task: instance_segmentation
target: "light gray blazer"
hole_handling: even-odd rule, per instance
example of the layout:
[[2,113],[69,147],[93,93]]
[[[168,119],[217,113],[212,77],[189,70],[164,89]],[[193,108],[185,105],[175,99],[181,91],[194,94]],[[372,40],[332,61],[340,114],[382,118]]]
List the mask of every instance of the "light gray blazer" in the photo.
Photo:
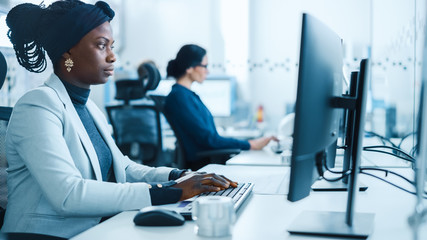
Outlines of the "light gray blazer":
[[69,238],[99,223],[102,216],[108,216],[127,210],[134,210],[151,205],[148,184],[142,182],[168,181],[169,174],[172,169],[164,167],[152,168],[135,163],[121,153],[110,134],[107,122],[103,114],[90,99],[87,103],[87,107],[97,127],[112,152],[114,171],[117,183],[102,182],[101,172],[96,152],[63,84],[57,76],[52,74],[44,85],[28,92],[18,101],[13,110],[6,137],[7,158],[8,162],[8,202],[4,225],[1,231],[8,232],[29,232],[46,234]]

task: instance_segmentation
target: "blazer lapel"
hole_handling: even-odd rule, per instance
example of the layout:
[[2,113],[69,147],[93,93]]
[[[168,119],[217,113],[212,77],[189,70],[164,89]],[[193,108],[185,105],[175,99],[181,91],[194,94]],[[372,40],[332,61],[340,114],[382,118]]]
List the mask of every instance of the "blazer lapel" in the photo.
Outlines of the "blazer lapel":
[[83,124],[80,119],[63,84],[59,78],[54,74],[49,78],[45,84],[55,90],[63,103],[66,111],[75,127],[78,134],[81,142],[90,160],[93,169],[95,174],[96,180],[102,181],[102,176],[98,158],[96,152],[90,139]]
[[114,171],[117,182],[125,182],[125,172],[123,171],[122,162],[119,160],[122,159],[123,155],[119,149],[118,149],[116,144],[108,128],[106,128],[107,124],[106,120],[102,112],[100,112],[98,107],[89,99],[86,105],[95,123],[95,124],[104,140],[108,146],[112,154]]

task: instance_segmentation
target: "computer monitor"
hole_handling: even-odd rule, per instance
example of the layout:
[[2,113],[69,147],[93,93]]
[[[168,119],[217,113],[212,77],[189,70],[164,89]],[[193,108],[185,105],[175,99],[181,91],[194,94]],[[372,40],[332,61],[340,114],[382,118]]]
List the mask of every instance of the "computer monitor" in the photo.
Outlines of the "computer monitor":
[[309,14],[303,14],[300,53],[297,97],[296,104],[290,179],[288,200],[293,202],[307,197],[310,193],[312,184],[320,176],[326,178],[324,172],[328,168],[327,159],[335,158],[336,144],[338,136],[340,113],[340,107],[354,113],[353,126],[349,130],[352,136],[351,157],[351,168],[344,173],[349,176],[348,204],[346,212],[327,212],[307,211],[302,213],[287,230],[292,233],[337,236],[346,236],[367,237],[372,230],[373,214],[367,213],[354,213],[354,202],[357,189],[357,175],[359,166],[364,127],[364,119],[366,100],[366,85],[369,75],[369,60],[362,60],[358,77],[356,93],[355,97],[342,95],[342,67],[343,61],[341,40],[339,36],[327,26]]
[[[353,133],[355,121],[355,113],[352,109],[348,109],[344,108],[341,115],[339,130],[339,137],[342,137],[344,141],[342,142],[344,150],[344,153],[342,157],[342,171],[345,172],[349,170],[352,158],[353,148],[354,133]],[[348,191],[348,176],[344,176],[338,181],[327,181],[323,179],[320,179],[314,183],[311,187],[313,191]],[[357,96],[358,81],[359,73],[358,71],[352,71],[349,83],[349,88],[343,96],[353,97]],[[329,153],[329,157],[326,162],[328,167],[331,167],[335,161],[331,159],[334,155]],[[368,186],[362,183],[359,183],[359,191],[367,191]]]
[[427,39],[426,35],[424,40],[423,57],[423,62],[421,76],[421,87],[420,91],[419,104],[416,134],[416,148],[415,177],[416,199],[416,203],[414,209],[414,213],[410,216],[409,220],[411,225],[415,231],[416,236],[414,236],[414,240],[418,238],[418,229],[421,223],[425,222],[427,218],[427,209],[425,205],[425,195],[427,171],[427,147],[423,147],[427,145],[427,91]]
[[331,30],[327,26],[308,14],[304,14],[303,18],[300,49],[300,58],[298,78],[297,98],[295,108],[295,120],[293,138],[291,168],[291,182],[289,192],[288,199],[292,201],[296,201],[309,195],[312,183],[320,177],[316,167],[316,159],[320,159],[324,157],[334,160],[336,151],[336,144],[338,137],[339,128],[340,110],[331,106],[331,98],[342,96],[342,68],[343,60],[341,43],[341,39]]
[[[236,95],[235,78],[228,76],[208,76],[206,80],[201,84],[197,83],[193,83],[192,90],[198,95],[214,117],[229,117],[233,114],[236,99]],[[172,86],[177,81],[173,79],[162,79],[156,89],[148,94],[157,95],[162,95],[167,96],[171,90]]]

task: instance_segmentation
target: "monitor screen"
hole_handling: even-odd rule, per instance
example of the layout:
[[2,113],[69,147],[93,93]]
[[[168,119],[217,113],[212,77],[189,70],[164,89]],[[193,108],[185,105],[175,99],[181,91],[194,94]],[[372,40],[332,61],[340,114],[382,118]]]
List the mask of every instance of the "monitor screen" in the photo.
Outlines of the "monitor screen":
[[[192,90],[198,95],[214,117],[230,117],[233,111],[236,94],[235,83],[234,78],[230,77],[209,77],[201,84],[196,82],[192,84]],[[177,82],[173,79],[162,79],[157,87],[154,91],[150,91],[149,94],[154,95],[162,95],[167,96],[171,90],[172,86]]]
[[332,162],[335,158],[336,146],[339,131],[341,110],[333,107],[331,103],[333,97],[342,97],[342,78],[343,80],[342,69],[343,62],[341,38],[325,25],[310,15],[304,13],[303,18],[301,37],[300,55],[297,96],[295,110],[295,118],[292,155],[291,160],[291,173],[288,200],[292,201],[296,201],[309,195],[310,190],[313,183],[319,176],[316,166],[316,159],[321,158],[325,158]]

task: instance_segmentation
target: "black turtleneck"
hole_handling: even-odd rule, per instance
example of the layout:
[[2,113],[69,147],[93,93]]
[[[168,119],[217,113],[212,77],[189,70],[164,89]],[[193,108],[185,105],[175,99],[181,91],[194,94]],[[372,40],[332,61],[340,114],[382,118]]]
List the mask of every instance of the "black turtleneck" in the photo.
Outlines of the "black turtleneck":
[[95,149],[99,162],[101,170],[102,176],[103,181],[115,182],[115,178],[113,173],[112,162],[112,155],[110,149],[101,135],[95,124],[93,119],[88,110],[86,106],[86,103],[89,97],[90,89],[81,88],[64,81],[62,81],[81,120],[88,134]]
[[[101,170],[103,181],[116,182],[112,165],[112,156],[111,151],[99,132],[94,122],[92,117],[87,109],[86,104],[90,93],[90,89],[81,88],[64,81],[62,81],[80,118],[91,140],[96,152],[99,162]],[[172,181],[159,183],[147,183],[151,185],[150,191],[151,203],[155,205],[173,203],[178,201],[182,194],[182,190],[177,188],[171,187],[177,183],[174,180],[180,177],[185,170],[173,169],[168,178]]]

